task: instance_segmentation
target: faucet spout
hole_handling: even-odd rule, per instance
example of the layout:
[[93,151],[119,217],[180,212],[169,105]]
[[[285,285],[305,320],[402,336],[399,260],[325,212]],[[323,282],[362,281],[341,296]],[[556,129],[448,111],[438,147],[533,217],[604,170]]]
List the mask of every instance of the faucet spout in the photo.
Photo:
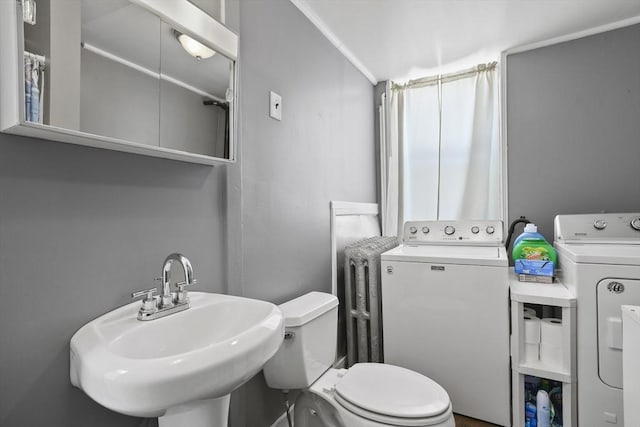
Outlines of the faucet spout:
[[163,305],[171,305],[172,295],[170,284],[171,267],[174,262],[178,262],[182,267],[184,272],[185,282],[186,285],[190,285],[194,283],[192,266],[189,260],[183,255],[179,253],[173,253],[168,255],[163,264],[162,281],[162,296],[161,296]]
[[[163,264],[162,278],[156,278],[162,281],[162,294],[158,297],[153,296],[157,289],[153,288],[133,293],[131,297],[147,296],[143,299],[142,306],[137,315],[138,320],[145,321],[152,320],[176,313],[186,310],[190,307],[190,300],[188,296],[188,291],[184,288],[197,282],[193,277],[193,269],[190,262],[184,255],[177,253],[171,253],[165,260]],[[177,261],[183,269],[185,281],[175,283],[177,290],[173,293],[170,284],[172,264]]]

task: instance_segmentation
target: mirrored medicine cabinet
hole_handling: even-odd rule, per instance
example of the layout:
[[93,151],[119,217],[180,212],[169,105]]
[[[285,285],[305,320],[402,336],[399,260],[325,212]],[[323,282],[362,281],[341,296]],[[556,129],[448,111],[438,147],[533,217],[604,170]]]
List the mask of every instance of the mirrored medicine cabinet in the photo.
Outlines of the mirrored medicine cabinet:
[[0,2],[0,129],[4,132],[127,152],[205,164],[235,162],[235,134],[238,36],[187,0],[13,0]]

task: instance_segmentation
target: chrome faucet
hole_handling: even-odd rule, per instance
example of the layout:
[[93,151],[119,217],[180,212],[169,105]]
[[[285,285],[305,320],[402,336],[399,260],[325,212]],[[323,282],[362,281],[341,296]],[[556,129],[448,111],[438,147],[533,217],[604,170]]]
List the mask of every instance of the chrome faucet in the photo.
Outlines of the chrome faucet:
[[[182,302],[181,297],[186,298],[186,292],[183,288],[194,283],[193,274],[193,270],[190,262],[184,255],[177,253],[172,253],[164,260],[162,275],[162,293],[161,300],[162,306],[171,306],[175,303]],[[173,262],[179,262],[183,269],[185,281],[183,282],[176,283],[177,291],[173,293],[170,286],[170,275]]]
[[[132,293],[133,298],[144,296],[141,307],[138,313],[138,320],[151,320],[159,318],[188,309],[190,306],[188,294],[184,287],[197,283],[193,276],[193,269],[190,262],[184,255],[177,253],[171,253],[165,260],[163,264],[162,277],[156,279],[162,281],[162,295],[158,296],[152,296],[158,289],[152,288]],[[176,287],[176,291],[171,291],[171,267],[174,262],[179,262],[183,269],[185,281],[175,283]]]

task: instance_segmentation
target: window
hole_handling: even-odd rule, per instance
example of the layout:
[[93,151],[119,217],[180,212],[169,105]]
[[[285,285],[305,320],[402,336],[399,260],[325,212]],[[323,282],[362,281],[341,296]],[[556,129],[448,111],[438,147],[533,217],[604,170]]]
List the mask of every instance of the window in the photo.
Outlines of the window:
[[394,85],[387,94],[390,98],[385,111],[386,123],[382,146],[383,194],[385,234],[393,234],[408,220],[500,219],[502,215],[500,119],[498,73],[494,62],[459,73],[412,81],[404,85]]

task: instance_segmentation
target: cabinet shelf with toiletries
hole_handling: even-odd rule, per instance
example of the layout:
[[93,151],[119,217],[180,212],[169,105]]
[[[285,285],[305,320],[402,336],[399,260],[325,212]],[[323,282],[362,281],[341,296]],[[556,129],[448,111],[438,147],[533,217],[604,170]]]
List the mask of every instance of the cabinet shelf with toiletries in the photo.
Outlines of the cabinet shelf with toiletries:
[[525,405],[529,404],[527,396],[531,394],[531,384],[538,382],[544,384],[558,384],[553,389],[557,390],[557,398],[561,398],[561,413],[555,418],[562,421],[551,425],[570,427],[576,426],[576,297],[557,279],[552,284],[521,282],[513,272],[510,277],[511,323],[512,397],[513,427],[525,427]]

